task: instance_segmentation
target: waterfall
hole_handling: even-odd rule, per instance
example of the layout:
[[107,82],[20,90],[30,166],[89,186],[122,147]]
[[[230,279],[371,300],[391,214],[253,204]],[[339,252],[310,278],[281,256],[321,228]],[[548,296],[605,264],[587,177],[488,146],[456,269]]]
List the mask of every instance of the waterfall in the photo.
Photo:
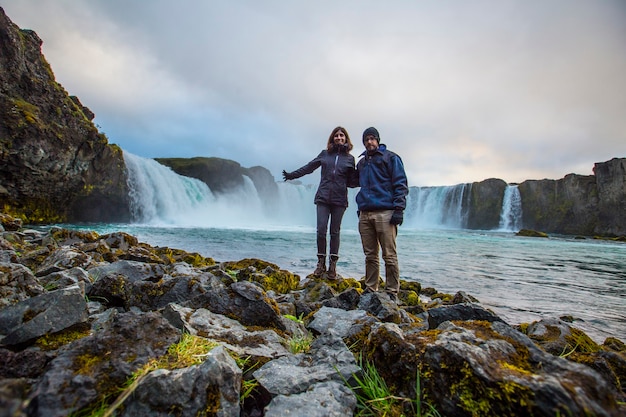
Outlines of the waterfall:
[[[127,182],[130,192],[129,197],[133,222],[153,226],[180,227],[201,227],[281,230],[292,229],[316,230],[316,207],[313,201],[318,185],[306,185],[289,182],[277,182],[278,195],[271,196],[279,201],[271,201],[272,209],[268,210],[267,198],[259,194],[251,179],[244,175],[244,185],[227,193],[214,194],[204,182],[177,174],[172,169],[152,160],[123,152],[128,172]],[[403,229],[435,229],[440,228],[463,229],[467,223],[470,192],[472,185],[468,183],[451,186],[433,187],[410,187],[403,225]],[[342,229],[358,230],[357,206],[355,200],[358,189],[349,189],[348,198],[349,206],[344,214]]]
[[470,195],[471,187],[471,183],[450,186],[430,187],[411,187],[407,200],[407,208],[405,218],[407,226],[415,228],[464,228],[467,223],[467,203]]
[[127,181],[129,189],[130,208],[133,222],[142,224],[158,226],[205,227],[227,228],[232,227],[257,227],[265,223],[265,216],[263,212],[262,203],[250,178],[244,176],[244,186],[230,193],[214,195],[205,183],[196,179],[179,175],[171,169],[151,159],[143,158],[124,151],[124,159],[128,170]]
[[521,227],[522,211],[521,196],[519,190],[518,185],[507,185],[504,194],[500,218],[499,230],[506,231],[512,231],[517,232]]
[[203,182],[191,178],[179,176],[170,169],[151,159],[146,159],[124,152],[124,158],[128,171],[127,182],[130,192],[130,207],[133,220],[139,223],[151,223],[158,222],[168,224],[175,224],[182,213],[194,212],[202,209],[208,202],[216,200],[209,189]]

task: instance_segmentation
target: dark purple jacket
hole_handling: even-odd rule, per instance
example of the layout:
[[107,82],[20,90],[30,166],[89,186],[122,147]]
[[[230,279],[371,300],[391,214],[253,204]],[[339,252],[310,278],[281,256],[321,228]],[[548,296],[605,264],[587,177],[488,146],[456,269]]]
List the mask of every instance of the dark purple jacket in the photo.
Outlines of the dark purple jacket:
[[348,205],[347,188],[352,177],[354,177],[355,165],[355,160],[353,156],[347,152],[346,147],[341,147],[339,151],[330,151],[324,150],[314,159],[304,166],[291,173],[295,178],[299,178],[303,176],[311,173],[321,166],[321,177],[317,192],[314,201],[315,204],[323,204],[347,207]]

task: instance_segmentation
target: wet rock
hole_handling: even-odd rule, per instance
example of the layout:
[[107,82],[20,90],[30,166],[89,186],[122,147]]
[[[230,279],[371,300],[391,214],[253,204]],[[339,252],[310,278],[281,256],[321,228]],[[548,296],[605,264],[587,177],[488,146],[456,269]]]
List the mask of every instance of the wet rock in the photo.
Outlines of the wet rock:
[[520,229],[516,234],[516,236],[530,237],[534,237],[547,238],[549,237],[547,233],[539,231],[527,229]]
[[184,304],[184,306],[194,308],[205,308],[215,313],[237,318],[243,325],[255,325],[269,327],[281,330],[286,330],[286,327],[280,315],[280,312],[274,300],[270,299],[263,290],[257,285],[251,282],[245,281],[232,283],[228,289],[223,288],[212,290],[195,297]]
[[296,410],[299,415],[310,417],[340,417],[353,415],[356,405],[356,399],[354,394],[345,384],[333,381],[314,384],[306,391],[300,394],[286,395],[279,395],[275,397],[265,409],[265,417],[282,417],[292,414]]
[[88,273],[84,268],[79,267],[63,270],[39,277],[39,282],[47,288],[48,290],[64,288],[82,282],[85,286],[85,292],[89,292],[88,288],[91,288],[91,281]]
[[402,321],[402,317],[396,304],[385,292],[373,292],[371,293],[366,293],[361,296],[358,307],[360,309],[368,312],[380,320],[384,322],[400,323]]
[[460,320],[464,321],[475,320],[482,320],[491,322],[496,321],[503,321],[501,318],[478,304],[472,304],[465,303],[428,309],[428,323],[430,329],[435,329],[441,324],[447,321],[451,321]]
[[535,346],[529,338],[501,322],[484,322],[447,322],[438,327],[437,332],[429,335],[432,339],[427,344],[421,344],[425,340],[413,339],[425,353],[420,357],[423,388],[428,390],[430,398],[439,404],[438,410],[442,415],[471,416],[479,412],[483,415],[552,415],[559,414],[609,416],[620,416],[615,398],[604,380],[592,369],[549,354]]
[[0,348],[0,378],[36,378],[41,376],[48,363],[52,358],[52,356],[38,349],[28,349],[21,351],[14,352],[8,349]]
[[345,310],[351,310],[356,309],[360,300],[360,295],[358,291],[354,288],[349,288],[338,295],[330,299],[324,300],[321,304],[322,306],[342,309]]
[[327,307],[321,307],[313,316],[313,320],[308,324],[307,328],[312,330],[317,334],[332,333],[344,339],[348,339],[368,331],[374,323],[380,321],[363,310],[355,310],[347,311],[342,309]]
[[479,301],[474,297],[462,291],[460,291],[456,293],[451,301],[451,304],[472,303],[478,303]]
[[272,396],[298,394],[306,391],[314,384],[330,381],[342,382],[342,377],[347,380],[351,379],[353,374],[358,372],[359,368],[356,364],[354,357],[340,337],[330,334],[325,334],[316,339],[313,343],[309,352],[285,356],[272,360],[253,373],[254,377]]
[[243,357],[252,357],[256,360],[262,358],[271,359],[289,354],[289,352],[283,344],[282,338],[273,330],[248,330],[241,324],[237,321],[220,314],[217,314],[205,309],[198,309],[188,315],[188,320],[184,328],[189,328],[193,333],[203,337],[221,342],[232,351]]
[[99,332],[75,341],[50,362],[49,368],[35,388],[29,415],[41,417],[62,417],[82,408],[99,399],[103,393],[116,393],[119,387],[123,386],[134,371],[151,359],[164,354],[169,346],[179,338],[179,332],[157,313],[129,313],[113,315],[111,321],[105,324]]
[[79,283],[72,286],[37,296],[0,310],[0,345],[9,346],[26,343],[46,334],[57,332],[77,324],[86,322],[88,318],[88,313],[83,284]]
[[416,398],[415,385],[415,381],[417,370],[417,363],[418,359],[416,347],[406,340],[403,332],[398,325],[391,323],[376,323],[372,328],[368,336],[364,351],[370,352],[367,359],[373,361],[379,371],[379,373],[391,388],[395,392],[407,398]]
[[88,268],[92,262],[92,258],[85,253],[70,247],[62,247],[51,253],[35,270],[35,275],[41,277],[53,273],[78,267],[83,268]]
[[0,308],[12,305],[38,295],[42,294],[46,291],[30,269],[23,265],[15,263],[0,263]]
[[206,359],[201,364],[182,369],[172,370],[159,369],[148,374],[140,381],[131,398],[125,402],[123,411],[120,415],[126,417],[166,417],[174,414],[184,416],[213,415],[239,417],[240,413],[239,400],[242,372],[223,346],[217,347],[208,353]]
[[581,343],[587,346],[588,350],[598,350],[598,346],[587,336],[580,332],[576,332],[569,323],[559,319],[547,318],[529,324],[525,332],[534,342],[553,355],[562,355],[573,352]]

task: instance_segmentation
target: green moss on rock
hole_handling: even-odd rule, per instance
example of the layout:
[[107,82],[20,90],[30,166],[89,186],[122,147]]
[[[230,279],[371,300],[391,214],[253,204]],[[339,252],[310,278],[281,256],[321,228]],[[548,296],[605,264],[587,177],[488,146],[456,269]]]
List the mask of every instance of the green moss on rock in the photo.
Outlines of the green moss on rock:
[[522,229],[516,233],[516,236],[533,237],[537,237],[546,238],[550,237],[546,233],[538,231],[527,229]]
[[258,283],[263,287],[265,291],[273,291],[284,294],[296,289],[299,283],[299,276],[285,270],[281,270],[277,265],[262,260],[250,258],[246,258],[236,262],[227,262],[222,265],[228,271],[238,271],[235,277],[239,280],[245,280]]

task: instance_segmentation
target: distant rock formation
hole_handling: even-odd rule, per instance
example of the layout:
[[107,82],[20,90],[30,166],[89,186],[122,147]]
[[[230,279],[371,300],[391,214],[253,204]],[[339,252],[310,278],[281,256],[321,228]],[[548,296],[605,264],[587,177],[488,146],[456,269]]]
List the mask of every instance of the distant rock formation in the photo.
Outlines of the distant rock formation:
[[574,235],[579,234],[585,235],[620,236],[626,235],[626,158],[615,158],[609,161],[595,164],[594,175],[587,176],[570,174],[559,180],[526,180],[518,186],[522,198],[523,222],[524,228],[539,230],[546,232]]
[[124,160],[121,149],[114,145],[109,145],[106,136],[99,132],[92,122],[94,114],[75,97],[70,97],[63,87],[55,81],[53,72],[41,52],[42,40],[32,30],[20,30],[6,15],[0,7],[0,206],[30,223],[97,221],[129,221],[130,217]]
[[472,184],[470,198],[467,223],[466,227],[470,229],[488,230],[495,229],[499,226],[500,216],[502,208],[505,189],[507,185],[506,182],[500,179],[488,179],[481,182],[476,182]]
[[599,227],[596,233],[617,236],[622,236],[626,235],[626,158],[615,158],[611,160],[603,163],[596,163],[594,167],[598,196],[598,211],[597,211]]

